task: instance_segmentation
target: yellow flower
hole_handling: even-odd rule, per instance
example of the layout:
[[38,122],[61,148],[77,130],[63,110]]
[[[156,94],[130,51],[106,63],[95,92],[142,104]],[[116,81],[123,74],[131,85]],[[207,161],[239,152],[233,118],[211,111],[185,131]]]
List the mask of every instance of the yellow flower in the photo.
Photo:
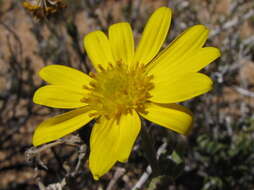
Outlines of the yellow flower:
[[33,139],[33,144],[37,146],[60,138],[80,128],[93,119],[98,119],[91,132],[90,144],[89,167],[95,180],[108,171],[117,161],[126,162],[130,154],[133,145],[140,131],[141,125],[140,116],[162,126],[184,135],[190,130],[192,122],[192,115],[189,110],[180,105],[176,104],[207,92],[212,88],[212,82],[210,78],[198,72],[220,56],[220,51],[213,47],[203,47],[208,35],[208,29],[202,25],[195,25],[184,32],[166,48],[158,54],[167,34],[171,19],[171,9],[162,7],[155,11],[149,20],[145,28],[140,41],[135,51],[133,35],[130,25],[126,23],[118,23],[110,26],[108,38],[102,31],[90,32],[84,39],[84,45],[88,55],[97,71],[89,76],[75,69],[60,65],[52,65],[44,67],[39,73],[40,77],[50,84],[39,89],[35,93],[33,101],[38,104],[56,108],[76,109],[49,119],[41,123],[36,130]]
[[41,19],[55,13],[60,10],[64,8],[66,8],[66,4],[62,1],[64,0],[29,0],[31,1],[26,1],[22,3],[23,7],[29,11],[34,15],[34,17],[40,20]]

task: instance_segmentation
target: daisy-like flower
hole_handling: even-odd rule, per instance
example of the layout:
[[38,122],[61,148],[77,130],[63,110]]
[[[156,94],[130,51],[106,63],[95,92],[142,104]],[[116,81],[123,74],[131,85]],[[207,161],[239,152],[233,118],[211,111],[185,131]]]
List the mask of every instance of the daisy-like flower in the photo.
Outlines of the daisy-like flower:
[[41,19],[55,13],[64,8],[66,8],[66,4],[62,1],[64,0],[29,0],[31,1],[26,1],[22,3],[23,7],[29,11],[34,15],[34,17],[40,20]]
[[33,99],[35,103],[55,108],[75,109],[68,112],[49,119],[41,123],[36,130],[33,137],[33,144],[37,146],[60,138],[82,127],[93,119],[97,120],[92,129],[90,144],[89,167],[95,180],[108,171],[118,161],[123,162],[127,161],[134,143],[141,129],[140,117],[184,135],[190,130],[192,122],[192,115],[189,110],[177,103],[184,101],[205,93],[212,88],[212,80],[206,75],[199,73],[200,70],[220,56],[220,51],[213,47],[203,47],[208,35],[208,29],[202,25],[196,25],[188,29],[162,51],[158,53],[166,37],[171,21],[171,9],[162,6],[152,14],[145,28],[137,48],[135,48],[132,30],[128,23],[117,23],[109,27],[108,37],[101,31],[94,31],[84,37],[84,46],[90,59],[96,71],[88,75],[70,67],[59,65],[52,65],[44,67],[39,73],[40,77],[50,84],[42,87],[36,91]]

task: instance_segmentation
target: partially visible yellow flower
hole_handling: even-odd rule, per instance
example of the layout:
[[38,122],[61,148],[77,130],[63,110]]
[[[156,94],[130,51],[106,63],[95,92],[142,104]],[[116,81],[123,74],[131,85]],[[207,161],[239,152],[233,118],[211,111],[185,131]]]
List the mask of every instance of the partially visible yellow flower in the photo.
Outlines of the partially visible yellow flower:
[[176,104],[207,92],[212,88],[212,80],[207,76],[198,72],[220,56],[220,51],[213,47],[203,47],[208,35],[208,29],[202,25],[195,25],[184,32],[162,51],[158,53],[166,37],[171,21],[171,10],[163,6],[155,11],[148,21],[136,50],[131,27],[128,23],[118,23],[109,27],[108,37],[101,31],[90,32],[84,39],[84,45],[88,55],[97,71],[89,76],[75,69],[60,65],[52,65],[44,67],[39,73],[40,77],[50,84],[42,87],[35,92],[33,101],[38,104],[56,108],[76,109],[49,119],[41,123],[36,130],[33,139],[34,147],[60,138],[80,128],[93,119],[98,119],[93,127],[90,140],[89,166],[94,178],[97,179],[108,171],[118,161],[123,162],[127,161],[134,143],[140,131],[141,125],[140,116],[144,118],[181,134],[187,134],[192,124],[192,115],[189,110],[180,105]]
[[29,0],[31,1],[26,1],[22,3],[24,8],[25,8],[33,14],[35,18],[39,19],[43,19],[43,18],[55,13],[64,8],[66,8],[66,4],[62,1],[64,0]]

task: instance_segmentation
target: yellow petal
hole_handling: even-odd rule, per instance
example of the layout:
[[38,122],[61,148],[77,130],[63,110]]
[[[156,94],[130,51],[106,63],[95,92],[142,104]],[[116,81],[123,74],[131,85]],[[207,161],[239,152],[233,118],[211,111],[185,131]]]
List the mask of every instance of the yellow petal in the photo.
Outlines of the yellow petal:
[[[208,35],[208,30],[205,26],[201,25],[195,25],[184,32],[165,49],[149,64],[149,68],[148,69],[150,74],[154,75],[156,77],[159,75],[166,73],[169,74],[172,70],[172,69],[176,68],[184,72],[185,71],[185,67],[184,67],[180,64],[186,61],[186,60],[196,54],[197,54],[197,51],[201,49],[207,39]],[[194,64],[196,63],[192,63],[190,64]]]
[[107,68],[111,62],[111,64],[114,64],[111,48],[109,41],[106,35],[101,31],[95,31],[86,35],[84,39],[84,46],[90,59],[91,59],[93,65],[97,70],[99,69],[99,65],[103,67],[103,68]]
[[143,117],[152,122],[162,126],[170,129],[178,133],[185,135],[189,132],[192,126],[192,115],[190,111],[186,108],[182,106],[175,104],[161,104],[149,103],[146,108],[147,114],[140,113]]
[[134,53],[134,42],[133,35],[131,27],[129,23],[118,23],[111,26],[110,25],[109,32],[109,39],[111,46],[114,59],[116,62],[121,60],[124,64],[125,63],[129,65],[132,62]]
[[118,126],[117,125],[113,125],[114,121],[114,120],[111,119],[109,120],[102,117],[93,127],[90,139],[90,148],[89,163],[89,167],[92,173],[95,180],[97,180],[103,175],[109,171],[117,161],[116,147],[116,143],[119,139],[120,130]]
[[92,111],[89,111],[86,107],[84,108],[83,108],[71,111],[57,116],[49,119],[43,122],[37,127],[33,136],[33,145],[36,146],[49,142],[56,140],[62,137],[75,131],[83,126],[93,119],[94,118],[88,115],[92,113]]
[[62,65],[49,65],[44,67],[40,70],[39,74],[42,79],[51,84],[57,85],[61,85],[73,87],[78,88],[83,88],[84,85],[88,85],[91,80],[92,80],[89,76],[82,72],[76,69]]
[[160,81],[170,80],[175,77],[179,77],[177,76],[182,75],[185,73],[191,73],[200,71],[203,68],[216,59],[220,56],[220,52],[219,49],[212,47],[207,47],[199,49],[194,55],[193,55],[187,58],[183,62],[179,62],[178,64],[173,66],[170,68],[160,68],[161,69],[162,69],[159,73],[159,68],[160,67],[156,67],[155,70],[147,71],[150,73],[149,74],[153,75],[154,81],[156,83]]
[[180,66],[186,72],[197,72],[199,71],[206,66],[216,59],[221,56],[220,50],[216,48],[212,47],[204,47],[206,48],[202,48],[195,54],[180,65],[173,68],[171,69],[175,71],[180,70]]
[[95,180],[97,180],[111,169],[117,160],[124,162],[128,159],[134,143],[140,131],[141,125],[139,117],[136,112],[131,113],[133,114],[122,115],[119,120],[100,118],[99,122],[96,123],[93,128],[90,140],[90,148],[91,150],[89,158],[89,167],[92,173]]
[[195,54],[194,54],[186,59],[186,60],[171,68],[170,68],[172,75],[177,75],[189,72],[197,72],[199,71],[206,66],[216,59],[221,56],[219,49],[212,47],[207,47],[199,49]]
[[176,77],[171,78],[173,79],[168,80],[168,78],[165,78],[165,80],[162,80],[154,82],[154,88],[150,91],[152,98],[151,96],[150,100],[157,103],[175,103],[187,100],[199,95],[203,94],[207,92],[212,89],[212,80],[207,76],[203,74],[199,73],[186,73],[186,74]]
[[49,107],[58,108],[64,108],[68,109],[73,108],[77,108],[82,107],[86,105],[85,103],[80,100],[84,98],[84,97],[86,93],[86,90],[80,90],[73,88],[74,89],[67,88],[63,86],[52,85],[48,85],[38,89],[35,93],[33,98],[33,102],[37,104],[44,105]]
[[152,60],[156,55],[159,51],[167,35],[168,30],[170,25],[172,12],[169,8],[165,7],[161,7],[154,12],[146,25],[140,41],[135,54],[134,63],[138,62],[142,64],[146,64]]
[[118,143],[117,151],[116,149],[118,160],[121,162],[125,162],[127,161],[133,146],[141,128],[141,122],[139,117],[137,113],[134,111],[132,114],[122,115],[119,122],[114,124],[117,125],[120,129],[120,138]]

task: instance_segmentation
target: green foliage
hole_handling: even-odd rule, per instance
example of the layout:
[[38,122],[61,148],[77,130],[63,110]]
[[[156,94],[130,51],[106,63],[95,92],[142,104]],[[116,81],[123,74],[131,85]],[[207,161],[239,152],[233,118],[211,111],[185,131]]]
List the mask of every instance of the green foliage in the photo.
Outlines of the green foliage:
[[[238,130],[242,126],[238,126],[235,132],[229,135],[224,133],[212,134],[206,134],[202,135],[197,138],[197,145],[195,148],[194,154],[195,158],[198,163],[196,166],[203,174],[204,184],[202,190],[228,189],[252,189],[254,185],[251,185],[254,180],[254,151],[253,153],[254,143],[253,134],[249,132],[250,127],[248,130]],[[247,126],[251,126],[249,122]]]

